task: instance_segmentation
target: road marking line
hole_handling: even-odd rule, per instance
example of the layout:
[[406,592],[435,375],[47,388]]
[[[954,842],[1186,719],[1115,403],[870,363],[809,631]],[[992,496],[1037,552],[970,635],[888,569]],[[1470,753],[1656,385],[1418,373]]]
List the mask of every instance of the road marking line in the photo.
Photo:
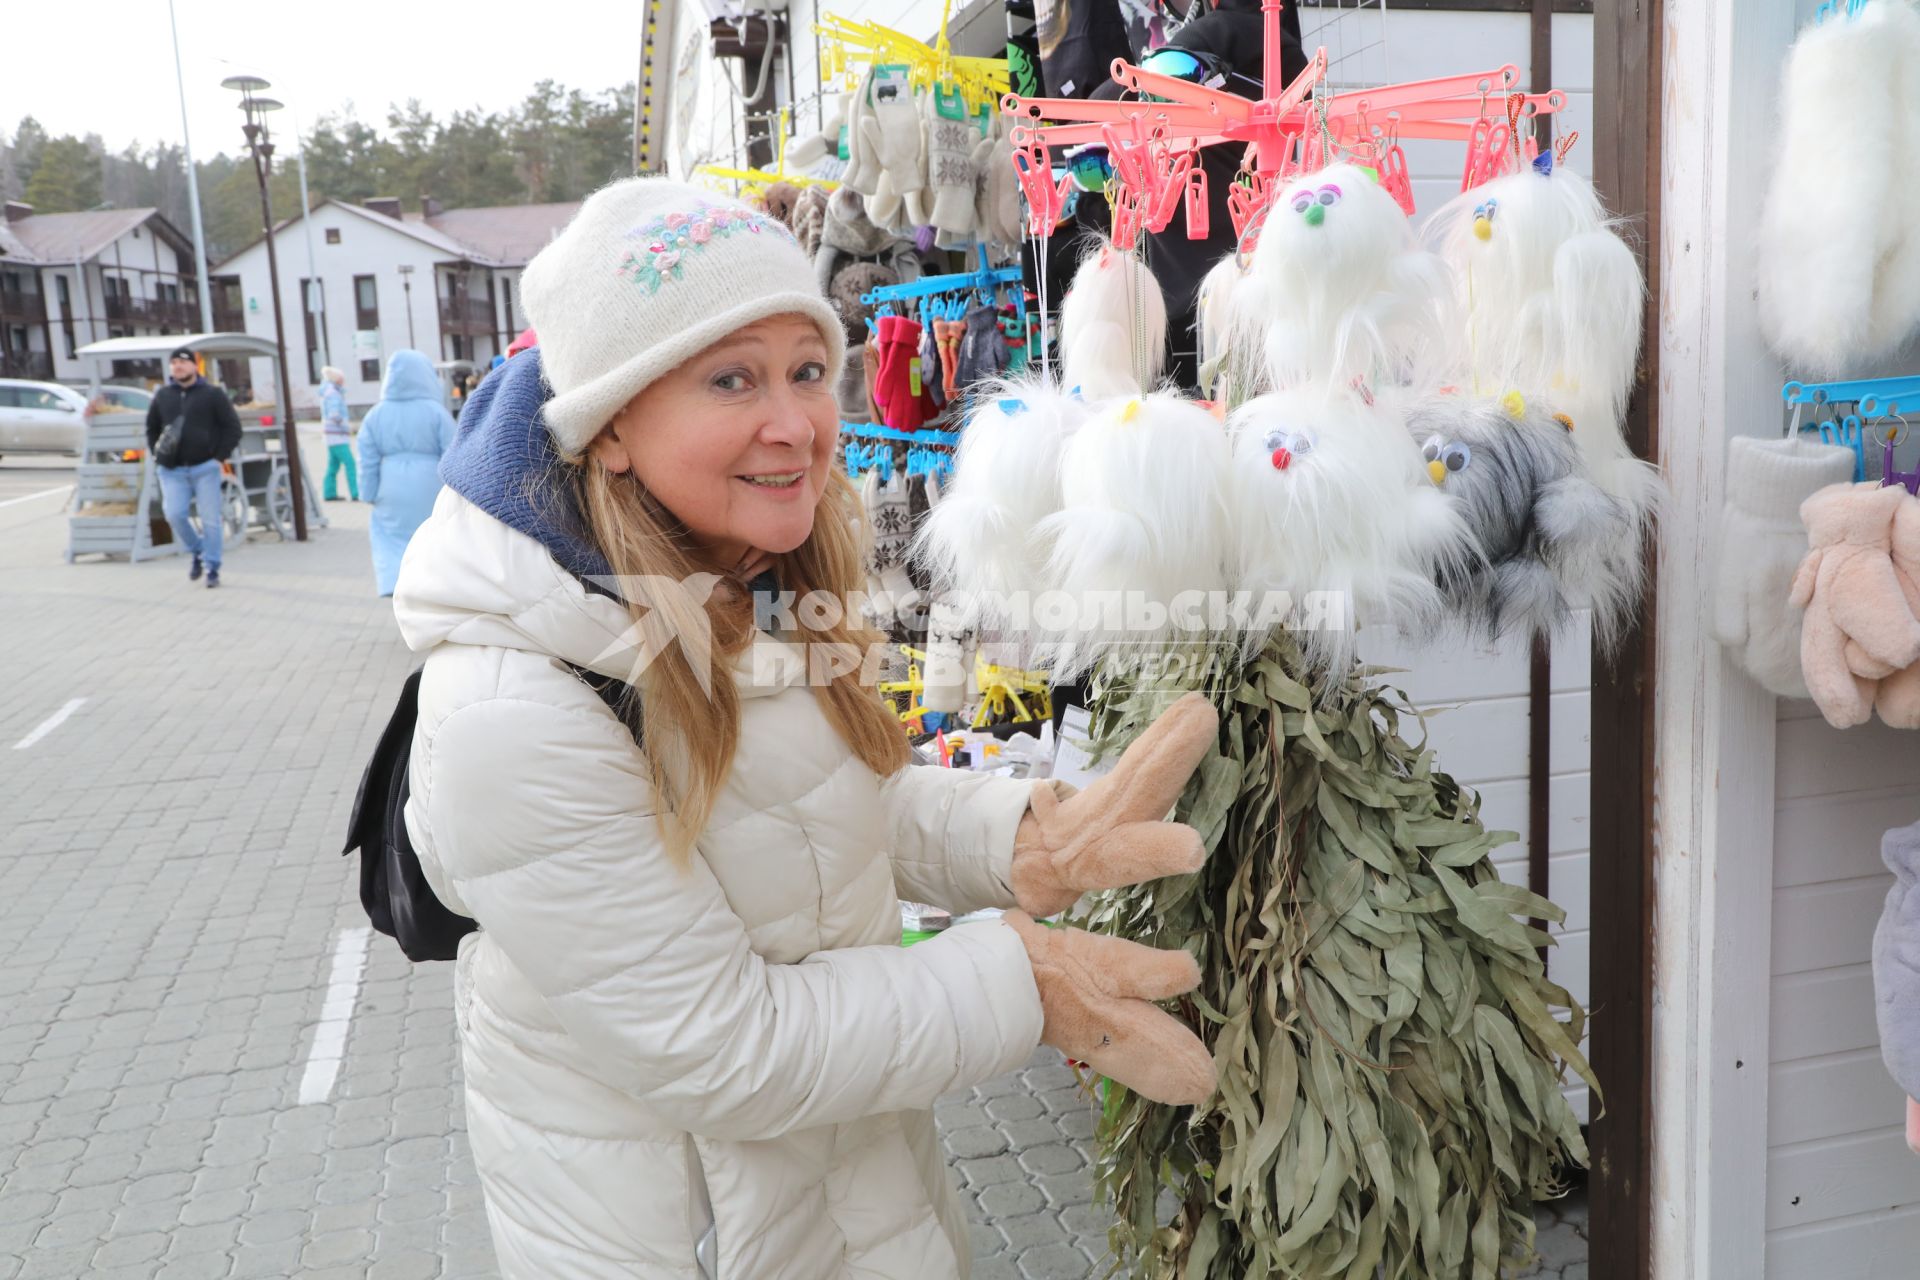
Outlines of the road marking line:
[[0,502],[0,508],[3,508],[57,494],[63,494],[71,491],[73,485],[68,485]]
[[345,1044],[365,965],[371,928],[361,927],[340,931],[335,948],[327,995],[302,1077],[298,1099],[299,1106],[322,1102],[329,1098],[344,1058]]
[[84,697],[78,697],[70,700],[60,709],[14,745],[13,750],[23,750],[33,746],[64,722],[88,700]]

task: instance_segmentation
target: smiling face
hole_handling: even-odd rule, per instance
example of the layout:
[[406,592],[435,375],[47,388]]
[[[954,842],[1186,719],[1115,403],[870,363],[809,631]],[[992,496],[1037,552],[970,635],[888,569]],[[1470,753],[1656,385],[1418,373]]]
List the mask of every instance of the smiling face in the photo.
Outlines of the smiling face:
[[837,438],[838,415],[827,348],[812,320],[785,314],[744,327],[649,385],[614,418],[589,447],[594,460],[616,474],[629,472],[688,528],[701,559],[724,573],[754,550],[783,554],[800,546],[812,531],[815,510],[825,494]]

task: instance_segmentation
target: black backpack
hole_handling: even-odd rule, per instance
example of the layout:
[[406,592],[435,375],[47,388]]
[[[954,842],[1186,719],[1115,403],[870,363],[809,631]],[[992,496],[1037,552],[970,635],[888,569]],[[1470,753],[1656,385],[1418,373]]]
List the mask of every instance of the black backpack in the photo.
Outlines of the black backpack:
[[[414,961],[455,959],[460,939],[479,927],[474,920],[451,911],[433,895],[411,843],[403,814],[409,794],[409,760],[418,709],[418,691],[423,667],[405,679],[398,701],[366,767],[354,803],[343,855],[361,850],[359,894],[373,928],[396,939],[407,957]],[[631,685],[572,666],[574,673],[600,696],[639,741],[638,703]]]

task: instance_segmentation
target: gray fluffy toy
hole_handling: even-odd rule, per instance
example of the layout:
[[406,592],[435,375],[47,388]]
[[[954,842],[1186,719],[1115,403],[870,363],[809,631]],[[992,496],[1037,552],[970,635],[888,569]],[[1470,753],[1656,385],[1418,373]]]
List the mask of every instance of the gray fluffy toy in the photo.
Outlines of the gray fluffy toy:
[[1621,543],[1633,535],[1625,508],[1591,480],[1565,419],[1526,404],[1516,395],[1497,401],[1445,396],[1420,401],[1409,415],[1408,428],[1422,449],[1431,478],[1457,507],[1484,557],[1455,572],[1443,572],[1438,581],[1451,619],[1493,637],[1514,629],[1548,635],[1565,623],[1576,605],[1592,604],[1596,633],[1604,647],[1621,629],[1625,591],[1615,568]]

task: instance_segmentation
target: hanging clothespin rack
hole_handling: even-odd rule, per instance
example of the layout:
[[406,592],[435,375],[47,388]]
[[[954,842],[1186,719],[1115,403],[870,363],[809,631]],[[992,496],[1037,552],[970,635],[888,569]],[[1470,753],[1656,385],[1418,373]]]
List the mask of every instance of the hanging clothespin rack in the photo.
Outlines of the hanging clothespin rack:
[[1866,0],[1827,0],[1816,9],[1814,16],[1815,25],[1820,24],[1831,18],[1853,19],[1865,8]]
[[695,172],[705,176],[718,178],[733,182],[737,192],[740,187],[765,188],[783,182],[799,187],[818,187],[829,191],[836,190],[840,184],[835,181],[786,171],[786,157],[789,108],[782,107],[778,112],[777,149],[775,165],[772,170],[758,169],[742,169],[713,165],[696,166]]
[[[900,284],[876,287],[861,296],[862,303],[868,306],[884,306],[894,303],[949,295],[979,293],[990,299],[999,288],[1019,285],[1024,277],[1019,266],[993,268],[985,266],[984,248],[981,252],[983,265],[979,270],[930,276]],[[1014,304],[1021,319],[1025,318],[1025,292],[1016,288],[1014,292]]]
[[[1021,121],[1011,132],[1018,178],[1029,203],[1033,234],[1050,235],[1066,188],[1055,184],[1047,148],[1095,143],[1107,146],[1119,188],[1114,204],[1114,244],[1129,249],[1138,230],[1164,231],[1178,197],[1204,207],[1206,196],[1198,149],[1226,143],[1248,144],[1243,191],[1229,197],[1236,232],[1242,234],[1289,176],[1333,162],[1330,148],[1391,173],[1405,170],[1404,157],[1386,158],[1402,138],[1473,142],[1478,128],[1492,136],[1491,104],[1505,105],[1512,122],[1501,127],[1517,134],[1520,122],[1562,111],[1568,99],[1560,90],[1537,95],[1518,91],[1522,73],[1512,63],[1487,71],[1332,94],[1324,92],[1328,61],[1325,48],[1318,49],[1292,83],[1282,84],[1280,0],[1263,0],[1263,91],[1257,101],[1115,60],[1109,70],[1114,81],[1147,101],[1099,101],[1005,96],[1001,110]],[[1189,217],[1189,238],[1203,238],[1210,228],[1195,226]],[[1395,199],[1410,200],[1410,187]]]
[[[1905,421],[1905,409],[1920,411],[1920,376],[1900,376],[1815,383],[1785,382],[1782,391],[1783,401],[1794,407],[1787,434],[1815,431],[1823,442],[1849,448],[1855,453],[1855,483],[1865,479],[1865,423],[1891,417]],[[1830,409],[1830,417],[1803,425],[1800,420],[1804,406]],[[1853,405],[1853,412],[1843,415],[1832,407],[1844,404]],[[1891,469],[1891,432],[1884,443],[1888,451],[1887,469]]]
[[837,78],[845,89],[857,89],[863,70],[875,65],[905,66],[910,87],[929,90],[939,87],[959,92],[972,107],[992,106],[1010,89],[1011,79],[1007,60],[953,55],[946,31],[952,0],[945,0],[939,32],[933,45],[881,24],[851,20],[831,14],[820,16],[814,27],[822,45],[823,75]]

